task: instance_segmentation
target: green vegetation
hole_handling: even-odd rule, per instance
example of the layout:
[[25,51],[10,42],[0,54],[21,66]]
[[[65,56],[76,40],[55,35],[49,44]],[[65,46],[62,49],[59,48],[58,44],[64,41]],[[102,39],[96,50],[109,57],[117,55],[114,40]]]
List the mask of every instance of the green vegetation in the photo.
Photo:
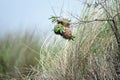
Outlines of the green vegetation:
[[[24,77],[24,75],[26,75],[31,71],[30,68],[31,68],[30,65],[33,66],[35,66],[38,62],[37,63],[36,59],[39,58],[39,49],[41,45],[41,41],[39,41],[43,39],[38,40],[40,39],[39,38],[37,35],[36,37],[34,33],[24,32],[26,33],[20,34],[9,34],[4,37],[5,38],[0,39],[0,79],[4,80],[6,78],[15,78],[13,77],[19,78]],[[29,69],[30,71],[28,71]],[[21,74],[21,77],[20,76]]]
[[52,17],[48,18],[52,20],[52,23],[56,23],[58,18],[60,17],[53,16]]
[[[81,13],[78,21],[73,34],[77,36],[74,41],[68,41],[62,38],[58,38],[58,36],[53,35],[49,35],[45,38],[38,38],[41,36],[37,36],[32,33],[33,34],[24,33],[26,34],[20,35],[9,35],[4,38],[0,40],[0,73],[1,71],[0,76],[2,78],[17,80],[20,78],[24,80],[31,80],[29,79],[38,80],[120,80],[120,61],[119,63],[120,55],[120,45],[120,12],[120,1],[118,0],[96,0],[95,3],[91,0],[87,0],[89,1],[85,3],[84,8]],[[25,74],[24,71],[29,71]]]

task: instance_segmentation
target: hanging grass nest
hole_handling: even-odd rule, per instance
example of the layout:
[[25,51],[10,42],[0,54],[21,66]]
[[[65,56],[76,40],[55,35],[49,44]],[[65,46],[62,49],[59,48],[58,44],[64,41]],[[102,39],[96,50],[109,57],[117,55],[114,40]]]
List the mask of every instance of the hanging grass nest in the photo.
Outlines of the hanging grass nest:
[[[57,22],[57,26],[56,24],[54,28],[54,33],[58,35],[61,35],[64,39],[73,40],[75,39],[75,36],[72,35],[72,32],[70,28],[70,20],[62,18],[63,19],[55,19],[55,16],[52,21],[52,23],[54,19],[54,23]],[[50,19],[52,19],[51,17]]]
[[66,27],[62,26],[64,25],[58,24],[54,27],[54,30],[55,34],[60,35],[64,38],[66,39],[73,40],[74,40],[75,36],[72,35],[72,32],[70,28]]
[[69,27],[70,29],[70,22],[71,20],[66,19],[62,18],[64,19],[59,19],[57,20],[57,24],[61,24],[65,27]]
[[65,27],[62,33],[63,38],[71,40],[74,40],[75,36],[72,35],[72,32],[70,28]]

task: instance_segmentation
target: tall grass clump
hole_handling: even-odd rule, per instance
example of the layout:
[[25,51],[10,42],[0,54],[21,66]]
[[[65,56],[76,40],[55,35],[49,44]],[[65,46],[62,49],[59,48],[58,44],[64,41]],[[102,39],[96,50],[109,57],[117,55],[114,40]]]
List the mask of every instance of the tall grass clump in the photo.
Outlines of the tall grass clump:
[[3,36],[5,37],[0,38],[0,80],[8,80],[13,79],[17,80],[22,79],[26,77],[30,77],[30,76],[32,73],[33,72],[32,69],[33,66],[37,65],[37,60],[35,59],[39,58],[39,50],[41,46],[42,42],[42,36],[38,36],[35,31],[31,31],[27,32],[29,31],[22,32],[22,31],[19,33],[10,33]]
[[46,39],[43,45],[40,50],[40,57],[39,61],[38,74],[35,74],[33,78],[36,80],[118,80],[120,79],[119,74],[119,52],[119,45],[120,37],[119,39],[120,25],[119,23],[120,19],[120,13],[119,15],[120,5],[119,7],[120,1],[118,0],[100,0],[91,1],[93,0],[89,0],[85,2],[84,8],[81,13],[80,17],[76,18],[78,19],[78,25],[74,26],[77,28],[73,31],[76,36],[76,37],[75,41],[71,41],[57,40],[58,39],[52,41],[55,43],[50,44],[51,41],[52,43],[51,37],[48,39]]

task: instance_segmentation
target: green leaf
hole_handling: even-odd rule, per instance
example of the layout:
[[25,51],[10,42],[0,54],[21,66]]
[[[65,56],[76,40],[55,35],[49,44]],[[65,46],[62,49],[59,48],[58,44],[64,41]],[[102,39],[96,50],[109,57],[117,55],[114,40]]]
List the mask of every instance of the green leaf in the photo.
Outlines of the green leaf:
[[57,18],[58,18],[60,17],[53,16],[52,17],[48,18],[52,20],[52,24],[53,23],[57,22]]
[[54,29],[54,32],[57,34],[62,34],[63,30],[64,30],[64,26],[60,24]]
[[72,35],[69,40],[75,41],[73,40],[75,40],[75,36]]

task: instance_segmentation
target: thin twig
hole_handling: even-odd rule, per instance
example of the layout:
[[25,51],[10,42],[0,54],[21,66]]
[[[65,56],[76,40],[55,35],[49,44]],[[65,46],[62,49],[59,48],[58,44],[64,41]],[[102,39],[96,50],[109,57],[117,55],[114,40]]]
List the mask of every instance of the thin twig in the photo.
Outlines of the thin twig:
[[109,19],[100,19],[88,20],[80,20],[80,19],[76,17],[71,14],[71,16],[78,20],[78,22],[72,23],[70,24],[75,24],[84,23],[88,23],[98,21],[113,21],[115,17],[119,14],[120,14],[120,13],[118,13],[114,15],[113,18]]
[[61,16],[63,11],[64,5],[64,0],[63,1],[60,13],[60,18]]
[[117,27],[115,20],[113,18],[112,24],[113,22],[113,26],[111,27],[113,27],[113,31],[115,35],[118,45],[119,51],[120,49],[120,34]]
[[57,15],[52,5],[49,0],[48,1],[50,6],[55,16],[57,16]]
[[[120,33],[119,33],[117,25],[115,21],[115,17],[120,14],[120,13],[115,14],[111,19],[101,19],[87,20],[81,20],[77,18],[71,14],[72,16],[78,20],[78,22],[74,23],[69,23],[72,24],[76,24],[85,23],[89,23],[99,21],[105,21],[109,22],[109,23],[111,26],[112,30],[114,34],[118,44],[118,48],[120,49]],[[110,23],[111,22],[113,23]]]
[[107,13],[111,18],[112,16],[102,3],[98,0],[98,2],[101,6]]
[[114,20],[116,16],[120,14],[120,12],[116,14],[113,16],[113,18]]
[[80,21],[73,23],[69,23],[72,24],[76,24],[89,23],[99,21],[112,21],[114,19],[95,19],[93,20],[78,20]]

